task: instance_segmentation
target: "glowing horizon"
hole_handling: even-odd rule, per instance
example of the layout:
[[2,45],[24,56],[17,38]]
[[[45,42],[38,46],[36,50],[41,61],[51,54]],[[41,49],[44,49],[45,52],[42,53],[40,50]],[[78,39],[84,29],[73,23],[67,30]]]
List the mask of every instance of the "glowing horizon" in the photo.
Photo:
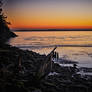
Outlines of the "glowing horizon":
[[19,0],[21,1],[15,0],[17,1],[8,2],[7,6],[5,8],[6,13],[8,17],[8,20],[13,24],[9,27],[14,28],[30,28],[34,29],[39,28],[39,29],[46,28],[54,28],[58,29],[67,28],[88,28],[88,29],[92,28],[92,1],[88,0],[89,1],[83,0]]

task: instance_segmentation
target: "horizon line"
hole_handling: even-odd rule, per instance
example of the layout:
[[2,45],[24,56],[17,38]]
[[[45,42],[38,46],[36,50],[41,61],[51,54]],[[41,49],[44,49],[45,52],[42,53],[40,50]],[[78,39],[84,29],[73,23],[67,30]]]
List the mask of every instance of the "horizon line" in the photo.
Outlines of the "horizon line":
[[63,28],[59,29],[51,28],[40,28],[42,29],[38,28],[33,29],[31,28],[14,28],[16,29],[12,29],[10,30],[17,31],[92,31],[92,28]]

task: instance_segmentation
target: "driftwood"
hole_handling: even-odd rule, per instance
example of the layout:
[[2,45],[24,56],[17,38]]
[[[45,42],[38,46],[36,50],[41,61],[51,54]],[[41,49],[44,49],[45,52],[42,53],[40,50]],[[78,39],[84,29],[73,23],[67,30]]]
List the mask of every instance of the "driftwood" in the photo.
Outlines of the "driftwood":
[[52,59],[54,52],[57,47],[55,47],[46,57],[43,64],[41,66],[37,73],[36,77],[38,78],[36,79],[43,79],[44,78],[51,72],[52,68],[52,63],[53,63]]

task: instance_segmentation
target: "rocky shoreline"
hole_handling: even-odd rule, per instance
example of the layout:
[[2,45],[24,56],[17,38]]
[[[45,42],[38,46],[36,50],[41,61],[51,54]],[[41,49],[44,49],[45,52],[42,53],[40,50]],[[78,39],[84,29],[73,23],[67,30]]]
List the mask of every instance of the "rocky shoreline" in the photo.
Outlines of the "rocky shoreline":
[[[44,63],[44,61],[46,57],[46,55],[41,55],[37,53],[30,51],[26,50],[22,50],[16,47],[11,46],[6,44],[1,44],[0,47],[0,92],[14,92],[18,91],[27,92],[92,92],[89,90],[92,90],[92,76],[87,76],[83,77],[82,78],[80,74],[76,74],[74,67],[62,67],[58,64],[57,63],[53,63],[52,71],[51,72],[56,74],[53,74],[49,75],[44,78],[40,80],[36,74],[38,71],[42,63]],[[21,60],[22,72],[19,71],[21,71],[19,67],[19,60]],[[79,70],[76,67],[76,69],[78,72]]]
[[[47,60],[50,62],[51,62],[51,59],[47,59],[47,57],[46,55],[41,55],[38,53],[31,51],[26,50],[22,50],[16,47],[10,46],[12,45],[5,44],[5,43],[9,38],[17,36],[14,33],[8,30],[6,33],[6,31],[4,32],[0,31],[3,34],[0,34],[0,70],[0,92],[36,92],[90,92],[91,89],[92,91],[92,76],[86,76],[82,77],[81,74],[79,74],[75,73],[79,71],[79,69],[74,66],[75,67],[68,67],[70,66],[62,67],[57,63],[52,62],[52,68],[50,71],[46,70],[44,72],[48,72],[50,73],[46,75],[41,78],[38,77],[41,76],[43,72],[41,71],[39,73],[39,71],[46,61]],[[62,62],[65,63],[70,63],[77,64],[77,62],[73,62],[64,60],[62,58]],[[89,69],[85,68],[85,71],[91,71],[91,69]]]

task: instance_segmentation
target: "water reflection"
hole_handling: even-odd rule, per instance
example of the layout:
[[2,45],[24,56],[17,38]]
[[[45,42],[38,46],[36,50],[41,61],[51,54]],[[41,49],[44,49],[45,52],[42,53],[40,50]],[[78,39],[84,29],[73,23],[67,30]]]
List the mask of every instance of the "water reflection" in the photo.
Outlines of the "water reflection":
[[[64,31],[60,32],[61,31],[57,32],[16,32],[17,36],[18,34],[19,36],[15,38],[10,40],[10,44],[21,48],[23,49],[27,49],[32,50],[41,54],[47,54],[52,50],[55,45],[56,45],[60,46],[57,48],[57,52],[58,52],[61,58],[69,59],[70,60],[79,61],[81,63],[89,64],[91,63],[92,65],[92,47],[80,47],[83,45],[92,46],[92,32],[90,31],[83,31],[85,32],[77,31]],[[72,47],[62,47],[62,45],[68,46],[66,45],[71,45]],[[74,46],[76,45],[79,45],[79,47],[73,47]]]

